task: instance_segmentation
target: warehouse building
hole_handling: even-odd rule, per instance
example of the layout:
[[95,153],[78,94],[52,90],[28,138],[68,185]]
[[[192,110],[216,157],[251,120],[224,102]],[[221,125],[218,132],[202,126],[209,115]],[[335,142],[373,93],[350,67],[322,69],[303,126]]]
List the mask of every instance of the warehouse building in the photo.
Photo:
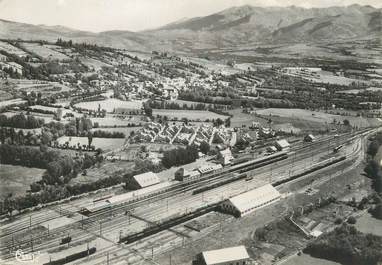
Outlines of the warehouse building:
[[250,258],[246,249],[244,246],[238,246],[234,247],[202,252],[197,255],[195,260],[193,261],[193,265],[246,265],[250,264]]
[[139,189],[153,185],[158,184],[160,181],[159,177],[154,173],[152,172],[147,172],[142,174],[136,175],[129,179],[126,184],[127,188],[132,189]]
[[268,184],[258,188],[241,194],[237,196],[231,198],[223,202],[220,209],[224,212],[230,213],[237,217],[242,217],[259,209],[279,200],[281,196],[279,192],[270,184]]
[[276,141],[275,145],[276,147],[279,151],[286,150],[290,148],[290,145],[288,141],[284,139]]

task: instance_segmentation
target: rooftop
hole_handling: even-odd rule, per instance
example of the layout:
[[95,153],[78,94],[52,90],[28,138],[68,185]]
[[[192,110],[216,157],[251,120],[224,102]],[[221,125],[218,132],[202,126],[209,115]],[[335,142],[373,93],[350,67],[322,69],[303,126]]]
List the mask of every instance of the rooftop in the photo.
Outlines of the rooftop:
[[244,246],[237,246],[235,247],[227,248],[209,251],[206,251],[202,253],[204,259],[207,265],[218,264],[235,261],[247,259],[249,258],[249,256]]
[[141,187],[146,187],[151,185],[156,184],[160,182],[160,180],[156,174],[152,172],[147,172],[142,174],[136,175],[133,177],[138,183]]
[[246,192],[234,197],[230,198],[229,201],[241,212],[245,211],[246,210],[263,204],[266,203],[271,200],[280,196],[280,194],[271,184],[267,184],[256,189]]

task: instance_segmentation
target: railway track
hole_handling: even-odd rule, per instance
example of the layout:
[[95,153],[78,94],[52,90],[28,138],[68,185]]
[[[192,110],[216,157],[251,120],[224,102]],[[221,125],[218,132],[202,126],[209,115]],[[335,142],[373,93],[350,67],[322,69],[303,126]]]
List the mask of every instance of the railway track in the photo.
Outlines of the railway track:
[[[185,183],[179,184],[176,188],[154,196],[135,202],[124,205],[113,205],[111,209],[109,209],[99,212],[88,218],[83,221],[79,221],[72,225],[86,225],[87,229],[92,230],[97,226],[99,220],[101,220],[111,216],[110,214],[117,215],[127,210],[136,208],[145,204],[148,202],[158,201],[164,198],[169,197],[192,190],[198,187],[220,181],[224,178],[227,178],[230,173],[234,173],[239,170],[243,171],[245,169],[242,168],[234,170],[221,172],[215,176],[214,175],[210,176],[206,179],[201,179],[196,182],[198,183]],[[313,146],[322,146],[321,141],[310,144],[301,146],[292,150],[296,152],[297,149],[299,151],[306,149],[313,149]],[[29,228],[29,225],[24,227],[20,224],[15,228],[16,232],[25,229]],[[341,142],[350,135],[344,135],[337,138],[336,139],[337,142]],[[53,237],[61,233],[59,227],[58,230],[53,232],[51,235]],[[53,243],[48,241],[46,244],[40,244],[41,249]],[[295,152],[295,159],[299,158],[307,155],[304,153],[297,155]],[[36,238],[36,243],[39,239],[43,240],[47,236],[43,234],[40,238]],[[248,170],[254,170],[249,168],[253,166],[253,164],[248,166]],[[62,230],[65,230],[71,227],[71,224],[70,227],[63,227]],[[40,248],[37,244],[34,248]],[[27,242],[20,242],[22,243],[28,244],[28,240]],[[85,235],[83,238],[84,239],[88,238]],[[9,246],[9,241],[5,243]],[[42,223],[43,222],[44,218],[41,218]],[[328,148],[330,150],[330,142]],[[121,224],[116,224],[117,227]],[[329,140],[326,139],[324,142]]]

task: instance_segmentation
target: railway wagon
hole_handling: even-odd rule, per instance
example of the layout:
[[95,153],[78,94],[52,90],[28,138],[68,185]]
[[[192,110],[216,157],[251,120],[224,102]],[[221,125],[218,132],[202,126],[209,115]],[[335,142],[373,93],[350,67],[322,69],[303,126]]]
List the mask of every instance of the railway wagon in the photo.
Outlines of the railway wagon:
[[266,165],[270,163],[279,161],[287,158],[288,156],[286,151],[280,151],[282,152],[278,152],[263,158],[251,160],[250,161],[234,165],[229,168],[229,172],[234,171],[236,171],[242,169],[246,169],[252,167],[254,168]]
[[213,183],[206,186],[195,189],[192,193],[194,195],[210,190],[226,184],[242,179],[246,179],[248,177],[246,173],[241,173],[243,174],[234,174],[233,177],[228,178],[219,182]]

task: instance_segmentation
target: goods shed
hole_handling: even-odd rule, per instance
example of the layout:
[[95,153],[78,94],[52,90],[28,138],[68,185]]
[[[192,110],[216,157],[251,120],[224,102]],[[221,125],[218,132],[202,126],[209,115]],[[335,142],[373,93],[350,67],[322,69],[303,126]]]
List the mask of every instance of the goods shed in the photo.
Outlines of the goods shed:
[[194,265],[229,265],[236,264],[243,265],[250,264],[250,258],[246,249],[244,246],[237,246],[233,247],[215,250],[207,251],[201,253],[197,255],[195,260],[193,262]]
[[159,177],[154,173],[152,172],[147,172],[142,174],[136,175],[128,179],[126,186],[131,189],[139,189],[147,187],[153,185],[158,184],[160,181]]
[[237,196],[231,198],[223,202],[220,208],[225,212],[231,213],[235,216],[240,217],[244,216],[258,209],[268,205],[279,200],[282,195],[270,184],[268,184],[258,188],[241,194]]
[[288,141],[284,139],[276,141],[275,145],[276,147],[279,151],[286,150],[290,148],[290,145]]

